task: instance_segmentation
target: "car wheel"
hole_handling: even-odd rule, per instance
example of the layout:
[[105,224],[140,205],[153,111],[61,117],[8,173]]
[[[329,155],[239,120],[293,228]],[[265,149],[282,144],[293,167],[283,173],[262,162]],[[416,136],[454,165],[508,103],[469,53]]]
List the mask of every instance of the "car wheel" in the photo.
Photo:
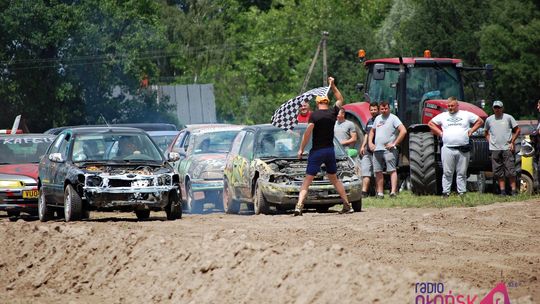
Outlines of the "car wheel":
[[173,190],[169,193],[169,203],[167,207],[166,206],[166,211],[167,219],[169,220],[173,220],[180,219],[182,216],[182,208],[181,204],[177,191]]
[[66,222],[80,220],[82,216],[83,211],[81,198],[77,192],[74,189],[71,184],[68,184],[65,189],[64,196],[64,217]]
[[361,212],[362,210],[362,200],[358,200],[360,201],[355,201],[351,202],[351,205],[355,212]]
[[531,177],[527,175],[522,173],[519,178],[518,185],[519,189],[519,193],[523,194],[532,195],[534,187],[534,183]]
[[187,202],[187,206],[191,214],[198,214],[202,213],[204,208],[203,206],[203,202],[198,202],[198,201],[194,199],[194,194],[192,190],[191,183],[192,182],[188,181],[186,186]]
[[54,215],[54,211],[47,207],[45,196],[45,194],[42,188],[40,188],[38,192],[39,192],[38,201],[38,215],[39,219],[41,222],[45,222],[51,219]]
[[147,220],[149,218],[150,214],[150,210],[146,209],[142,209],[144,210],[135,210],[135,214],[136,214],[138,220]]
[[269,212],[269,206],[267,200],[265,199],[258,181],[257,180],[256,186],[254,200],[254,208],[255,214],[268,214]]
[[223,209],[225,213],[230,214],[238,214],[240,209],[240,202],[232,198],[232,193],[229,188],[228,181],[226,178],[224,181],[224,185],[222,198],[223,202]]

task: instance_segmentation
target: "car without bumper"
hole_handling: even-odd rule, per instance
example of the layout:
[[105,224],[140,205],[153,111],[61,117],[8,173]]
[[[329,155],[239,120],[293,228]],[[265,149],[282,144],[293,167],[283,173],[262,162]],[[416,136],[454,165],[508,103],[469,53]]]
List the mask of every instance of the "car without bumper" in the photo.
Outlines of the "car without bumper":
[[[238,134],[234,141],[226,161],[224,172],[223,205],[226,213],[238,213],[240,208],[240,203],[245,203],[252,206],[256,214],[268,214],[272,205],[279,210],[293,209],[298,201],[300,189],[306,175],[307,161],[307,156],[300,159],[296,156],[304,131],[308,125],[302,124],[298,125],[293,131],[283,131],[271,125],[266,124],[246,127]],[[334,140],[334,149],[336,157],[337,176],[344,186],[349,201],[353,206],[354,210],[360,211],[362,202],[361,187],[362,183],[357,164],[346,153],[337,140]],[[322,212],[335,205],[344,203],[327,176],[325,166],[322,166],[309,188],[304,204],[306,208],[314,208]],[[311,143],[307,143],[306,152],[310,149]]]
[[42,159],[39,168],[39,198],[38,203],[40,220],[45,221],[52,217],[54,211],[62,211],[66,221],[77,220],[87,218],[89,211],[106,211],[110,210],[127,211],[134,211],[139,219],[147,219],[151,211],[166,210],[168,220],[181,218],[181,203],[178,183],[180,179],[168,161],[178,160],[178,154],[172,152],[166,160],[155,144],[145,132],[139,129],[114,127],[81,128],[67,129],[61,132],[47,152],[47,156]]

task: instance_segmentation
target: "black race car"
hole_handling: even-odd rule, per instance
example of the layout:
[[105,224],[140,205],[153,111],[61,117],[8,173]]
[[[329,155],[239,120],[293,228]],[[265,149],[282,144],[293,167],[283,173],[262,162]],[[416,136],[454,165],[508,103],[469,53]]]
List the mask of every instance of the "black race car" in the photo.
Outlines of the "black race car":
[[63,130],[51,145],[39,165],[38,190],[39,188],[38,209],[40,221],[46,221],[55,214],[64,216],[65,221],[80,220],[89,216],[89,211],[95,210],[100,211],[116,210],[125,211],[134,211],[139,219],[147,219],[152,211],[165,210],[169,220],[179,219],[182,214],[181,202],[178,183],[179,179],[169,162],[179,159],[178,153],[171,152],[166,159],[146,132],[139,129],[123,127],[83,127]]

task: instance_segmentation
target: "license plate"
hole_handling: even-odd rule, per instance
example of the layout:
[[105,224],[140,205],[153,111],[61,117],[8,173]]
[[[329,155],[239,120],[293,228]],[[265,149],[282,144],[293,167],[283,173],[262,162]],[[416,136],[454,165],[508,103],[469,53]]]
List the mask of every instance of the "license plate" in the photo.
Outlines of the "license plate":
[[38,198],[38,190],[24,190],[22,193],[22,197],[25,198]]

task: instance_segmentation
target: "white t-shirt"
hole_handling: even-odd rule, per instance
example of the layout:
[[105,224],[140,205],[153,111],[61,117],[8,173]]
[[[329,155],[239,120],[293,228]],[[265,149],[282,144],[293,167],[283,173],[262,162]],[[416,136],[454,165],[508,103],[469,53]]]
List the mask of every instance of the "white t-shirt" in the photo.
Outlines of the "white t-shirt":
[[451,114],[448,112],[444,112],[439,114],[432,119],[433,122],[441,127],[443,132],[443,144],[448,147],[454,147],[466,145],[469,143],[469,138],[468,133],[471,124],[474,124],[479,117],[475,114],[467,111],[462,110],[458,110],[455,114]]

